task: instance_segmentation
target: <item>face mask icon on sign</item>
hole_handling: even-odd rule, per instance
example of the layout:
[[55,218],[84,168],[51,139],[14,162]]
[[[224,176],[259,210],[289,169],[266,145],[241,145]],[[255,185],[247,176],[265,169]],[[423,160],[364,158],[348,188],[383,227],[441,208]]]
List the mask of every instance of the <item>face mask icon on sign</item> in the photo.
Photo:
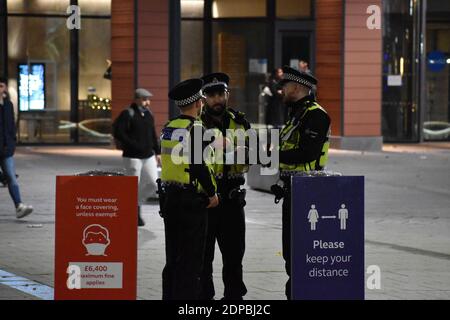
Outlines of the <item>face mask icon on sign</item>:
[[82,242],[85,247],[87,251],[86,255],[101,256],[106,256],[105,251],[107,247],[108,247],[110,243],[109,232],[106,228],[98,224],[92,224],[85,228],[83,232],[83,238]]

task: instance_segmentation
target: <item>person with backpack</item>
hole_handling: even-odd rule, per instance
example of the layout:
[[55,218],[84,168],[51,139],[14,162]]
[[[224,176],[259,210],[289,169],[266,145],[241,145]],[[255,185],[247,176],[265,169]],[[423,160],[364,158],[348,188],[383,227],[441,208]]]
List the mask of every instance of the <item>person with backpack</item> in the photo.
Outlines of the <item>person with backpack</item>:
[[148,198],[157,199],[157,165],[160,165],[160,157],[161,151],[159,139],[156,134],[154,117],[149,108],[151,103],[150,99],[153,95],[147,89],[140,88],[135,90],[135,97],[134,101],[127,109],[123,110],[113,124],[113,135],[116,141],[116,145],[122,152],[123,162],[127,175],[138,177],[139,184],[138,207],[138,226],[144,226],[145,223],[141,215],[141,206]]

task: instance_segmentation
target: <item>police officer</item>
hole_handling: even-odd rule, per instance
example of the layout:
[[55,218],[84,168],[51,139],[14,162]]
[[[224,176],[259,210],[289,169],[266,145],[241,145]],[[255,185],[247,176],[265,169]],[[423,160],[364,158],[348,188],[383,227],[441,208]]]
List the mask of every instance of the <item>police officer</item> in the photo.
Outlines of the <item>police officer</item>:
[[[162,162],[161,180],[159,184],[159,193],[162,198],[161,205],[161,213],[164,219],[166,250],[166,264],[163,271],[163,300],[190,300],[199,298],[200,286],[200,277],[203,261],[207,222],[207,208],[212,208],[218,205],[219,200],[216,191],[216,184],[211,169],[206,164],[202,156],[203,150],[208,143],[202,144],[202,136],[204,129],[201,122],[196,120],[200,114],[203,102],[202,87],[203,83],[202,79],[190,79],[180,83],[169,92],[169,96],[180,109],[181,115],[168,122],[163,129],[161,134]],[[200,142],[201,148],[197,147]]]
[[[213,279],[213,263],[216,239],[222,254],[223,265],[222,276],[224,283],[224,300],[241,300],[247,291],[243,278],[242,262],[245,249],[245,216],[244,212],[245,200],[245,189],[241,189],[241,185],[245,184],[244,173],[249,170],[245,160],[245,154],[249,148],[245,143],[245,138],[239,141],[244,141],[244,145],[238,145],[238,139],[232,134],[237,131],[230,131],[227,138],[227,129],[241,130],[243,134],[250,126],[243,113],[234,110],[228,107],[229,91],[229,76],[223,73],[212,73],[203,77],[204,82],[203,91],[205,95],[206,106],[201,116],[203,123],[207,129],[215,130],[215,148],[217,153],[214,168],[218,189],[221,199],[219,206],[208,210],[208,229],[204,268],[202,274],[202,298],[210,300],[214,298],[215,294]],[[239,162],[236,156],[240,147],[244,157]],[[230,151],[230,144],[234,145],[234,152]]]
[[283,101],[289,110],[289,119],[280,133],[280,150],[279,154],[280,170],[280,177],[285,189],[282,210],[282,230],[283,256],[287,274],[289,278],[286,284],[286,298],[291,299],[291,254],[290,250],[291,212],[291,202],[290,185],[292,176],[307,171],[323,170],[327,162],[328,156],[330,125],[330,118],[324,109],[318,104],[310,93],[317,84],[317,80],[309,73],[302,72],[286,66],[283,70],[283,78],[280,82],[283,92]]

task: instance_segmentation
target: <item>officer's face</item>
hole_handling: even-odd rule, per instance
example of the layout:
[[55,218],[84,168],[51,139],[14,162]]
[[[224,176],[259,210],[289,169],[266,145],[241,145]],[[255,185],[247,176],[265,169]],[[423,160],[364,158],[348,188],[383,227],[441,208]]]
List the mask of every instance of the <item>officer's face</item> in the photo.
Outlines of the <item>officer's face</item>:
[[228,92],[222,91],[216,91],[214,92],[207,93],[205,94],[206,98],[205,101],[207,105],[207,107],[211,109],[215,114],[221,114],[227,106],[228,100],[229,95]]
[[290,81],[290,82],[285,83],[282,88],[283,94],[283,100],[285,103],[289,102],[293,102],[297,101],[298,91],[299,90],[298,88],[299,86],[294,82]]

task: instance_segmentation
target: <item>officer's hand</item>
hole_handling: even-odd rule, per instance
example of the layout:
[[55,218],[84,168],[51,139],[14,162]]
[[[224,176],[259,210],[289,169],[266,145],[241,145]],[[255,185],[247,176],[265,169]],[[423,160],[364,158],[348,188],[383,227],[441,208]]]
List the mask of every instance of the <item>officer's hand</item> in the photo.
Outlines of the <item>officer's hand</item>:
[[160,167],[161,167],[161,155],[156,155],[157,166]]
[[215,194],[215,195],[209,198],[209,206],[208,204],[207,208],[213,208],[217,206],[218,206],[219,202],[219,199],[217,194]]
[[221,150],[226,150],[229,145],[231,144],[231,140],[229,138],[225,137],[221,138],[223,139],[218,139],[214,140],[213,145],[216,149]]

